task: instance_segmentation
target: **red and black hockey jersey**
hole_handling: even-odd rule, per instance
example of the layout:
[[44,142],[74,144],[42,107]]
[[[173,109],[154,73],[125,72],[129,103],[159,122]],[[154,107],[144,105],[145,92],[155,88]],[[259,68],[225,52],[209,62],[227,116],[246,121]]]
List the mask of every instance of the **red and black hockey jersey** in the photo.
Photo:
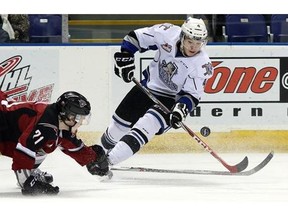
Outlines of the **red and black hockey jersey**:
[[13,158],[12,168],[13,170],[24,169],[32,169],[37,167],[44,160],[36,160],[40,157],[43,157],[52,152],[58,147],[66,154],[73,158],[82,166],[96,159],[96,154],[91,148],[86,146],[82,141],[69,131],[63,130],[59,131],[59,126],[58,113],[56,108],[56,104],[50,104],[39,102],[15,102],[0,105],[0,118],[1,122],[0,129],[0,154]]

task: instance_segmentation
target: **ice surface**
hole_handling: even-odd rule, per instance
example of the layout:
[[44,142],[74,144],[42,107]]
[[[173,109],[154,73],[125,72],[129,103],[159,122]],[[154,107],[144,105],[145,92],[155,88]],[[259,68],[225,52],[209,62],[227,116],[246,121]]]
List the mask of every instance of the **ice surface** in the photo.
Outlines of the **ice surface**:
[[[10,210],[12,215],[35,215],[39,216],[55,214],[60,215],[59,208],[64,212],[60,214],[71,215],[126,215],[162,215],[238,215],[287,215],[288,195],[288,154],[276,152],[270,163],[256,174],[249,176],[215,176],[199,175],[152,173],[144,173],[121,171],[115,171],[112,180],[104,180],[89,174],[85,168],[78,165],[74,160],[57,150],[48,156],[40,168],[54,175],[54,185],[60,186],[60,192],[57,196],[49,197],[23,197],[16,185],[16,180],[14,174],[10,169],[12,160],[4,156],[0,156],[0,206],[3,211]],[[226,169],[208,152],[194,154],[137,154],[123,162],[118,166],[138,166],[169,169],[203,169],[224,171]],[[252,168],[262,161],[268,153],[244,153],[230,154],[224,153],[219,155],[229,164],[235,164],[239,162],[247,155],[249,159],[248,169]]]

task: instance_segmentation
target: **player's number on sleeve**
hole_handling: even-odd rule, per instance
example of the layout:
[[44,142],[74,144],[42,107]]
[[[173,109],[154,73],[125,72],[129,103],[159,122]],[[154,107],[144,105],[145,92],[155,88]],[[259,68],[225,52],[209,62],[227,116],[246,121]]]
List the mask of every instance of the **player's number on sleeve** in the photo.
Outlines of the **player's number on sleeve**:
[[168,30],[169,28],[173,26],[173,24],[167,25],[169,24],[163,24],[158,27],[161,28],[161,27],[165,29],[163,30]]
[[33,139],[36,141],[34,142],[36,146],[42,139],[43,141],[44,137],[43,137],[40,130],[36,130],[34,136],[33,134]]

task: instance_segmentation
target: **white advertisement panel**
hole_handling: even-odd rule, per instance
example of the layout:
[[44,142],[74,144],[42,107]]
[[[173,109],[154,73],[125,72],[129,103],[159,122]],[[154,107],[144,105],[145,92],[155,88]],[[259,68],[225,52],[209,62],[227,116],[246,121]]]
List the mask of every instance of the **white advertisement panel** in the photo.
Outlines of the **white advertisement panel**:
[[[208,46],[206,48],[211,58],[214,69],[213,77],[207,83],[205,89],[205,94],[196,110],[192,112],[190,117],[185,122],[197,131],[204,126],[208,126],[214,131],[245,130],[275,130],[288,129],[288,93],[287,88],[288,78],[288,60],[287,56],[288,46]],[[141,71],[145,69],[153,58],[154,52],[140,54],[138,65]]]
[[0,82],[1,90],[5,92],[16,100],[18,101],[29,100],[33,100],[50,101],[54,90],[58,88],[59,60],[59,48],[46,48],[44,53],[43,48],[29,47],[21,47],[23,46],[15,47],[5,46],[1,47],[0,58]]
[[[204,126],[209,126],[212,131],[247,130],[251,129],[255,130],[288,130],[288,46],[241,46],[207,45],[207,50],[211,58],[214,69],[214,75],[207,83],[204,96],[198,108],[192,112],[190,117],[186,121],[187,125],[197,131]],[[1,89],[17,100],[41,100],[54,102],[61,93],[69,90],[78,91],[88,98],[92,106],[92,117],[90,125],[81,128],[85,131],[96,131],[103,132],[109,124],[112,115],[116,107],[131,88],[134,83],[126,83],[116,76],[113,71],[114,63],[113,54],[120,50],[120,46],[96,45],[71,45],[61,46],[0,46],[0,85]],[[136,68],[135,77],[141,80],[141,73],[148,65],[154,55],[153,51],[137,54],[135,60]]]

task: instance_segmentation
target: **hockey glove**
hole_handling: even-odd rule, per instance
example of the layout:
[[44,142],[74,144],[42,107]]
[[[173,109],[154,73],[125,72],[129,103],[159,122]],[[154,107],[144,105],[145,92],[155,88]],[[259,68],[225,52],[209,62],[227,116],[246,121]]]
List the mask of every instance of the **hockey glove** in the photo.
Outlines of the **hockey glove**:
[[46,194],[47,195],[57,195],[59,192],[59,187],[57,186],[53,187],[51,184],[43,182],[39,180],[38,180],[37,176],[30,175],[24,183],[23,185],[22,192],[23,195],[32,195],[30,196],[42,195]]
[[134,61],[134,55],[129,53],[117,52],[114,54],[115,64],[114,71],[116,75],[123,79],[124,81],[128,83],[131,82],[134,75],[135,66]]
[[102,147],[98,145],[94,145],[93,147],[92,145],[92,149],[96,152],[97,158],[95,161],[91,162],[90,163],[86,165],[87,170],[93,175],[95,175],[104,176],[108,174],[109,169],[109,165],[106,154],[105,153]]
[[175,129],[177,129],[181,127],[181,122],[183,122],[188,114],[189,112],[187,108],[186,104],[182,103],[176,103],[170,115],[170,125]]

